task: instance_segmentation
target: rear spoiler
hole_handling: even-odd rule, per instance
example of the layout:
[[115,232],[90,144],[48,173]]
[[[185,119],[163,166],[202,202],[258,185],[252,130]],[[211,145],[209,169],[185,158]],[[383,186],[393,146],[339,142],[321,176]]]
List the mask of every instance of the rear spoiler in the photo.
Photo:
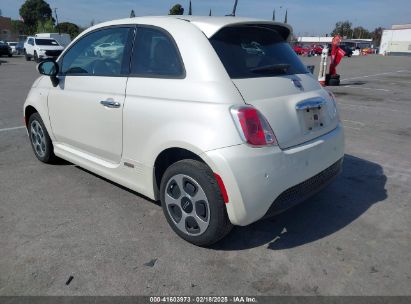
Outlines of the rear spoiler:
[[293,30],[291,26],[287,24],[278,22],[254,19],[248,18],[226,17],[220,17],[212,22],[208,22],[204,19],[186,18],[181,17],[177,19],[180,19],[189,22],[195,25],[205,34],[207,38],[211,38],[218,32],[222,29],[226,27],[247,26],[257,26],[275,30],[282,36],[284,40],[289,41],[291,37]]
[[287,24],[283,23],[276,22],[272,22],[266,21],[268,22],[257,21],[259,22],[245,22],[233,23],[228,25],[221,28],[213,34],[210,38],[215,35],[219,31],[224,28],[228,27],[249,26],[255,26],[274,30],[280,34],[284,40],[289,42],[293,31],[291,26]]

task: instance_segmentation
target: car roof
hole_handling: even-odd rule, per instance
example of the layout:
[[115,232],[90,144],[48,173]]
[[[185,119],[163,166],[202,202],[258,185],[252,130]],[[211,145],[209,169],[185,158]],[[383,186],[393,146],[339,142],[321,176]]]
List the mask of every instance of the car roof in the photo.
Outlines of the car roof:
[[98,24],[87,30],[93,30],[102,27],[126,24],[149,24],[153,25],[166,24],[172,25],[177,23],[188,22],[199,29],[209,38],[210,38],[221,29],[224,27],[229,26],[252,24],[263,24],[272,26],[276,26],[288,29],[288,37],[292,32],[292,28],[290,25],[283,23],[253,18],[237,17],[225,16],[227,17],[209,16],[197,16],[175,15],[173,16],[153,16],[129,18],[110,21]]

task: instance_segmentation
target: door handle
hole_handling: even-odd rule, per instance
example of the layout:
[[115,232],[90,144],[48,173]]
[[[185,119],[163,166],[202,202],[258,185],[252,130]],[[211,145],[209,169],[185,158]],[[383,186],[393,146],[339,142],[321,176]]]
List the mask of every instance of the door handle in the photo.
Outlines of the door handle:
[[121,104],[118,102],[116,102],[112,100],[102,100],[104,101],[100,101],[100,104],[106,107],[111,108],[120,108]]

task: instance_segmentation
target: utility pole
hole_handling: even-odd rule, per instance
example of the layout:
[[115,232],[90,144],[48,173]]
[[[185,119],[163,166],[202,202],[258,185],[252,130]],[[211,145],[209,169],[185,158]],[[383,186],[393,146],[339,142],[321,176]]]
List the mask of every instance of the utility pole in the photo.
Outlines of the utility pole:
[[272,20],[275,21],[275,8],[273,11],[273,15]]
[[54,8],[55,15],[56,17],[56,21],[59,34],[60,36],[61,33],[59,25],[57,12],[57,8]]

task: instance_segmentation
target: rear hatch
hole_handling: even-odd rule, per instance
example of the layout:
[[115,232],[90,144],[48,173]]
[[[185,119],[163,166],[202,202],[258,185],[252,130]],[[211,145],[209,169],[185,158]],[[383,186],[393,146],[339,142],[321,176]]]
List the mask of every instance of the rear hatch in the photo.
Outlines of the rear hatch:
[[266,24],[248,24],[228,26],[223,28],[210,38],[211,43],[216,51],[227,71],[243,98],[245,103],[254,106],[264,115],[270,124],[276,136],[280,147],[285,149],[308,141],[332,131],[338,124],[338,120],[335,103],[329,94],[321,88],[318,82],[302,63],[288,43],[284,34],[286,28],[279,29],[278,23],[272,27]]

